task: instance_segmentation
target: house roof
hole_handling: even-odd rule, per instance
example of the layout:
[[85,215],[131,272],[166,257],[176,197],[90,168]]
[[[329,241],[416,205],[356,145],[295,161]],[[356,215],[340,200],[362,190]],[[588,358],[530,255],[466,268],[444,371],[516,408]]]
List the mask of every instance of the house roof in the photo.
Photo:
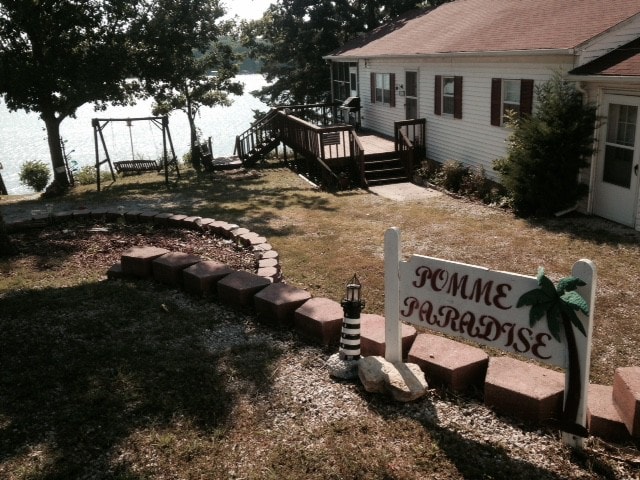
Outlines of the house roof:
[[355,58],[389,56],[427,55],[469,53],[534,51],[543,50],[561,50],[570,51],[635,15],[640,15],[640,3],[630,0],[457,0],[433,9],[415,11],[350,42],[328,56],[339,56]]
[[572,75],[591,75],[614,76],[636,76],[640,77],[640,37],[612,51],[607,54],[592,61],[569,72]]

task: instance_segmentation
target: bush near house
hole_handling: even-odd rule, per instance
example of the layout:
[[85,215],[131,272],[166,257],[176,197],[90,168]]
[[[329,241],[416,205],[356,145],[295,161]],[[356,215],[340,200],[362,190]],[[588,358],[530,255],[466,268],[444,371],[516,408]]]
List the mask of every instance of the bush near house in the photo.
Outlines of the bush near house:
[[588,192],[587,186],[580,183],[578,178],[579,170],[587,166],[587,159],[593,151],[593,135],[596,119],[596,106],[582,104],[582,96],[573,85],[563,80],[558,73],[550,81],[536,87],[537,108],[532,116],[519,118],[512,115],[509,122],[513,131],[510,136],[507,156],[496,160],[493,167],[500,175],[501,182],[508,191],[515,211],[520,216],[547,216],[572,206]]

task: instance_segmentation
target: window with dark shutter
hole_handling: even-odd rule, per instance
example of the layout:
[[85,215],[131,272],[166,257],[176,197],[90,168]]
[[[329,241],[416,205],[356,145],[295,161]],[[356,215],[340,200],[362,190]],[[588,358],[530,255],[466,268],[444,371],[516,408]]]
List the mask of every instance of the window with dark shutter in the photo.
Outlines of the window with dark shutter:
[[376,102],[376,74],[372,72],[370,75],[371,96],[371,102],[372,104]]
[[502,82],[500,78],[493,78],[491,82],[491,125],[500,126],[502,122]]
[[462,83],[463,77],[457,75],[454,79],[454,108],[453,112],[454,118],[458,119],[462,119]]
[[436,74],[435,78],[434,93],[434,115],[441,115],[442,111],[442,76]]
[[519,112],[521,116],[530,116],[532,112],[533,103],[534,87],[534,81],[529,79],[521,79],[520,98],[520,112]]
[[391,73],[393,74],[390,74],[389,87],[390,91],[389,102],[390,107],[395,107],[395,74]]

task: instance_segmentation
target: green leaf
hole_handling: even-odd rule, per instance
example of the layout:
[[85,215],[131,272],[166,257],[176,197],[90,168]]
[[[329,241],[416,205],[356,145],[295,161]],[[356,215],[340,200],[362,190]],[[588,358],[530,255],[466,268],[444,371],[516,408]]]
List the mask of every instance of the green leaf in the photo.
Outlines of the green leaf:
[[576,290],[577,287],[587,285],[584,281],[576,277],[571,276],[563,278],[559,281],[556,287],[557,292],[561,295],[566,292]]
[[587,336],[586,331],[582,323],[577,316],[575,312],[568,304],[564,303],[563,306],[563,313],[566,318],[586,337]]
[[537,281],[538,281],[538,285],[541,285],[541,279],[545,276],[545,272],[543,267],[539,267],[538,270],[536,277]]
[[589,313],[589,307],[587,303],[583,297],[579,293],[575,291],[570,291],[561,296],[561,300],[575,311],[580,311],[586,315],[590,314]]
[[534,304],[545,302],[549,300],[545,294],[540,288],[536,288],[525,293],[520,297],[518,301],[516,306],[517,308],[521,307],[525,305],[536,305]]
[[543,290],[548,297],[553,298],[557,298],[558,294],[556,289],[550,279],[543,275],[538,281],[541,289]]
[[557,341],[561,341],[560,335],[560,331],[562,323],[562,317],[561,315],[560,304],[556,303],[548,310],[547,314],[548,324],[549,330],[551,334]]
[[552,305],[550,302],[533,304],[531,308],[529,316],[530,322],[530,326],[532,327],[546,314],[548,309]]

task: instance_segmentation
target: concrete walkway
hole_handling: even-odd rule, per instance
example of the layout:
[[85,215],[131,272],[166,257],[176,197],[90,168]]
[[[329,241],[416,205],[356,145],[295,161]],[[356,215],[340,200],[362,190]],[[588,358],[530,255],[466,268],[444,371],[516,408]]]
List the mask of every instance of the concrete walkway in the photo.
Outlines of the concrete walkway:
[[373,194],[393,200],[400,201],[412,201],[431,198],[443,195],[441,192],[427,187],[419,186],[409,182],[401,183],[370,187],[369,190]]

